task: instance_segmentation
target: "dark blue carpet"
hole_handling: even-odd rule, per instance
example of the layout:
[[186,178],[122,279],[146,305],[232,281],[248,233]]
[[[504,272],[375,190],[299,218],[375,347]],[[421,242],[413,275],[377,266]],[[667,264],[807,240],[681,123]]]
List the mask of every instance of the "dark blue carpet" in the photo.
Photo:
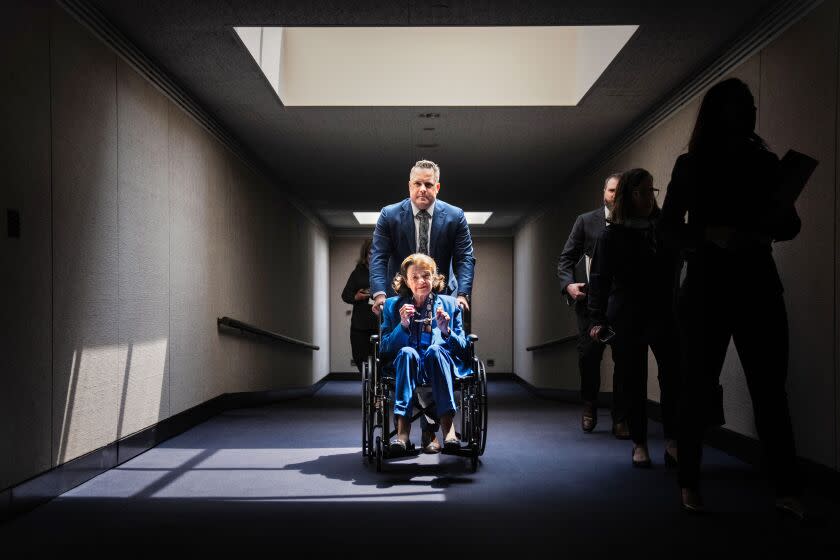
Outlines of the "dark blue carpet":
[[[420,556],[462,554],[480,557],[507,555],[530,557],[546,549],[551,556],[579,555],[583,558],[722,555],[746,547],[757,555],[778,556],[792,548],[799,554],[818,545],[833,558],[840,524],[825,501],[821,521],[808,527],[777,517],[772,507],[773,495],[763,478],[748,465],[710,448],[704,462],[704,496],[713,514],[697,518],[679,512],[676,476],[662,465],[663,444],[659,424],[651,422],[652,470],[631,468],[631,443],[612,438],[608,411],[603,410],[594,434],[581,433],[578,407],[537,398],[513,381],[490,382],[489,444],[477,473],[471,473],[466,458],[423,455],[391,462],[382,474],[363,462],[360,451],[360,399],[358,382],[332,381],[311,398],[224,413],[0,527],[0,541],[13,550],[89,548],[109,555],[175,545],[208,555],[254,550],[296,557],[321,557],[325,554]],[[419,425],[415,424],[414,442],[419,443]]]

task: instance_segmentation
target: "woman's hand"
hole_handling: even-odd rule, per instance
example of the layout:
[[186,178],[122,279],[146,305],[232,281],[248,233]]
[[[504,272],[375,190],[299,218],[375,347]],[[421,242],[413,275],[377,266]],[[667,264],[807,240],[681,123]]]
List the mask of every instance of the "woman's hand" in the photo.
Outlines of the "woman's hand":
[[358,290],[355,294],[354,299],[357,301],[367,300],[369,297],[369,293],[370,295],[369,289],[363,288]]
[[410,324],[411,319],[414,315],[415,311],[415,307],[410,304],[404,304],[399,310],[401,320],[401,324],[404,328],[408,329]]
[[589,333],[590,337],[591,338],[596,341],[600,340],[599,339],[599,335],[602,329],[603,329],[603,325],[596,325],[591,328]]
[[438,328],[443,336],[449,336],[449,326],[450,316],[444,311],[442,306],[438,306],[436,312],[435,318],[437,323]]

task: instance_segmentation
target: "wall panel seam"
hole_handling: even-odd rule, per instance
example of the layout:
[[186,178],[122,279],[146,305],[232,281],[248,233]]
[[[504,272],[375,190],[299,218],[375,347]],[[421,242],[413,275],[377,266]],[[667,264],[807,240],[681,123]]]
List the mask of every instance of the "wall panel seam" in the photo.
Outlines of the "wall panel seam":
[[[116,271],[115,279],[116,307],[116,331],[117,367],[114,373],[116,381],[120,378],[119,358],[120,354],[121,330],[120,279],[121,260],[120,229],[120,195],[121,191],[120,170],[120,125],[119,64],[118,57],[114,54],[113,59],[114,65],[115,109],[116,113],[115,126],[115,134],[116,144],[115,151],[116,173],[115,177],[116,181]],[[121,437],[125,402],[125,391],[127,391],[128,379],[126,375],[123,381],[124,385],[120,401],[119,415],[116,426],[115,435],[115,441]],[[126,369],[131,366],[127,362]],[[126,359],[130,358],[127,353]]]
[[837,348],[840,344],[840,317],[838,311],[840,288],[838,273],[840,269],[840,259],[837,254],[840,249],[840,231],[838,227],[838,219],[840,219],[840,162],[837,161],[840,157],[840,57],[837,53],[840,46],[840,9],[838,9],[834,38],[834,51],[836,59],[835,90],[835,159],[834,164],[835,186],[834,242],[834,303],[833,307],[834,319],[834,341],[833,348],[835,369],[834,382],[834,416],[835,420],[833,428],[834,435],[833,440],[835,447],[835,468],[840,470],[840,440],[838,431],[840,427],[840,386],[840,352]]
[[50,202],[50,331],[50,408],[49,412],[50,422],[50,468],[59,460],[57,454],[53,457],[55,450],[54,442],[55,428],[55,350],[54,346],[55,330],[55,279],[54,246],[54,188],[53,184],[54,168],[53,131],[54,127],[53,118],[53,61],[52,57],[53,47],[53,9],[47,9],[48,74],[49,116],[49,180]]
[[171,395],[171,389],[173,373],[172,360],[173,353],[171,303],[172,281],[171,275],[172,261],[171,251],[172,247],[172,231],[173,227],[172,222],[172,171],[171,167],[172,153],[171,100],[166,103],[167,131],[167,201],[168,243],[167,252],[168,256],[167,265],[168,317],[167,350],[166,356],[168,373],[166,377],[167,388],[167,405],[166,418],[172,416]]

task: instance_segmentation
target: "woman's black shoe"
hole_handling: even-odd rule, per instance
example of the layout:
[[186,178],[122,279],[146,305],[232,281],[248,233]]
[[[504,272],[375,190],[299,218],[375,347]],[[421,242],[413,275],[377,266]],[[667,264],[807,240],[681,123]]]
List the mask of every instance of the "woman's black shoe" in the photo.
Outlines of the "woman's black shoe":
[[811,517],[807,508],[799,498],[794,496],[785,496],[777,499],[775,506],[778,512],[782,515],[786,515],[800,522],[807,522]]
[[681,488],[681,509],[687,513],[696,514],[700,514],[705,513],[705,507],[698,491],[690,488]]

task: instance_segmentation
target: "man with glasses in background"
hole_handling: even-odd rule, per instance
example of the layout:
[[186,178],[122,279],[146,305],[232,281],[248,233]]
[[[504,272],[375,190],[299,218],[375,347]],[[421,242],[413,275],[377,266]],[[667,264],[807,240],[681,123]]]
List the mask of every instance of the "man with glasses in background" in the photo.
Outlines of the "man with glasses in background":
[[[614,173],[605,180],[603,191],[603,206],[578,216],[557,264],[557,274],[560,280],[560,288],[570,306],[573,306],[577,317],[579,366],[581,381],[581,397],[583,401],[581,428],[586,433],[592,432],[597,424],[598,395],[601,383],[600,366],[603,356],[605,345],[590,338],[590,320],[587,303],[588,266],[598,239],[607,227],[607,218],[614,205],[617,186],[621,177],[621,173]],[[626,420],[626,406],[621,397],[621,381],[613,371],[612,433],[619,439],[628,439],[630,435]]]

